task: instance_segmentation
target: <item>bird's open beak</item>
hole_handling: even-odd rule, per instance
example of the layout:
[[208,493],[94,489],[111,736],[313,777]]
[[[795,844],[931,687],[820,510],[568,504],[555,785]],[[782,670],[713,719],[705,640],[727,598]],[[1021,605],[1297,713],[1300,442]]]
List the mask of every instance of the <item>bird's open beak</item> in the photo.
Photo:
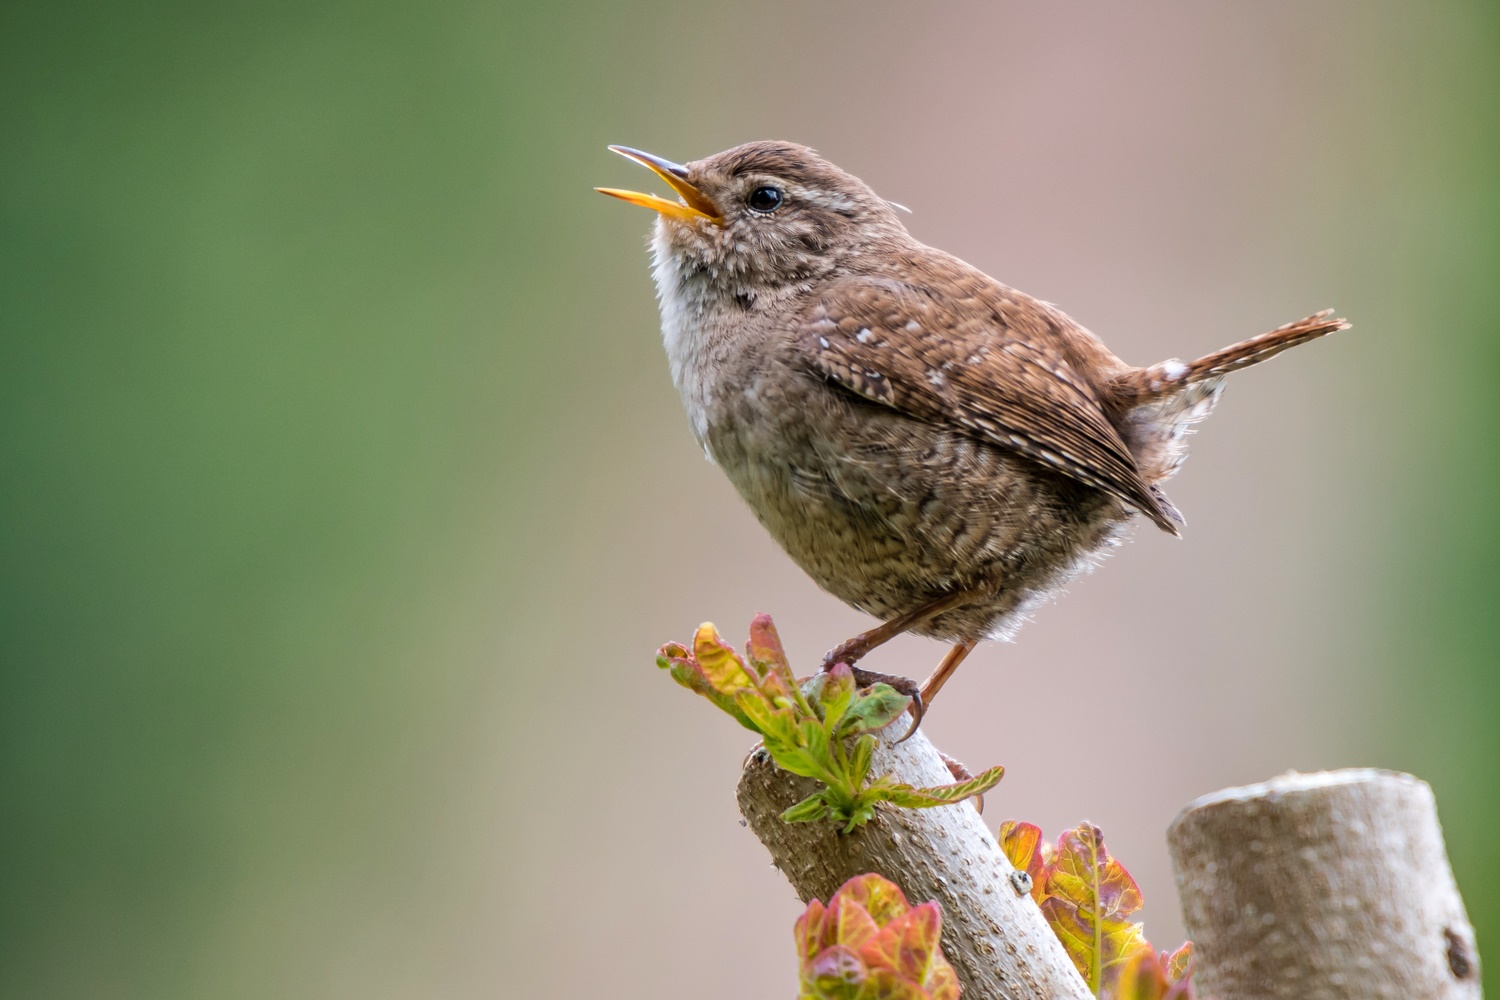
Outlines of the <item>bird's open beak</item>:
[[598,187],[596,191],[654,210],[665,216],[685,221],[703,219],[717,224],[722,223],[723,219],[716,206],[688,180],[689,172],[684,166],[642,151],[612,144],[610,150],[644,165],[653,171],[681,197],[682,202],[673,201],[654,195],[612,188]]

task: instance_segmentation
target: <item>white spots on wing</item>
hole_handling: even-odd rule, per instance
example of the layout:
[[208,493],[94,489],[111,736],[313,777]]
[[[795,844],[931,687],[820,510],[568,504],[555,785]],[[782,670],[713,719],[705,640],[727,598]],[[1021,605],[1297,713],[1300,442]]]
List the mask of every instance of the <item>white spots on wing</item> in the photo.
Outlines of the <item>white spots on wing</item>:
[[830,344],[827,338],[821,336],[818,338],[820,344],[822,348],[826,349],[830,348]]
[[867,327],[859,330],[855,338],[861,343],[868,343],[873,337],[872,331]]
[[1179,360],[1173,359],[1162,363],[1161,369],[1166,378],[1173,380],[1179,379],[1187,373],[1188,369],[1187,365]]
[[937,369],[930,369],[927,373],[927,379],[931,385],[938,388],[942,388],[946,383],[946,377],[942,371]]
[[905,324],[905,328],[908,332],[915,333],[920,332],[921,328],[920,324],[915,319],[911,319]]

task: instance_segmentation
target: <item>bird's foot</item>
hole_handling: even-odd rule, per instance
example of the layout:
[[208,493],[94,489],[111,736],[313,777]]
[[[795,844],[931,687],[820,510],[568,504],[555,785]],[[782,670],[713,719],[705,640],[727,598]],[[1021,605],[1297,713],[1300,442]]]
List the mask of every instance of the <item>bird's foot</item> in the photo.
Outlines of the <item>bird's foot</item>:
[[837,663],[842,663],[854,669],[857,662],[871,650],[866,634],[862,633],[834,647],[825,654],[821,667],[821,672],[829,672]]
[[912,700],[910,710],[913,718],[908,730],[897,742],[903,742],[915,734],[925,713],[925,707],[919,684],[908,678],[866,670],[850,664],[848,659],[834,657],[845,648],[841,646],[831,651],[825,658],[822,669],[827,672],[840,662],[850,667],[856,687],[862,689],[870,687],[878,683],[884,683]]

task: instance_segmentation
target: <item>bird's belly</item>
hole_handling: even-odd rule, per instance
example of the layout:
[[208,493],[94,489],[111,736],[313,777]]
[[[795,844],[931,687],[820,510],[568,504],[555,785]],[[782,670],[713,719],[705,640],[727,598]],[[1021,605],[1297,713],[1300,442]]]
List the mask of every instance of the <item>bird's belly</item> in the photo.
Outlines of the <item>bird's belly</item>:
[[1009,632],[1023,613],[1078,572],[1116,537],[1128,516],[1114,499],[1006,450],[822,389],[794,405],[766,412],[751,403],[721,417],[708,432],[711,452],[761,522],[798,565],[826,590],[860,610],[886,620],[960,588],[974,592],[974,599],[915,631],[957,642]]

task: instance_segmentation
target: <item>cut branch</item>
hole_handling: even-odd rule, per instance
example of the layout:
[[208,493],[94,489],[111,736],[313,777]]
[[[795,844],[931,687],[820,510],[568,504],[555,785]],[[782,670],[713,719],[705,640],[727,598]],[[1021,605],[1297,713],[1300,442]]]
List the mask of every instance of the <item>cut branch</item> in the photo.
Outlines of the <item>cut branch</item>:
[[1481,994],[1475,938],[1450,868],[1430,786],[1410,775],[1365,769],[1281,776],[1263,784],[1225,790],[1195,801],[1173,823],[1168,834],[1187,930],[1195,945],[1195,976],[1200,994],[1222,1000],[1257,1000],[1282,997],[1315,1000],[1477,1000]]
[[[1029,884],[1017,875],[974,806],[968,802],[930,809],[879,808],[873,820],[846,836],[831,822],[787,824],[780,813],[818,789],[817,783],[779,770],[762,750],[748,757],[737,792],[740,811],[804,903],[814,898],[826,901],[848,878],[874,871],[898,884],[913,903],[937,899],[943,910],[942,951],[959,976],[965,1000],[1091,1000],[1090,992],[1028,893]],[[937,751],[920,731],[905,743],[893,745],[883,733],[870,773],[892,773],[897,780],[921,787],[947,783],[953,778]]]

